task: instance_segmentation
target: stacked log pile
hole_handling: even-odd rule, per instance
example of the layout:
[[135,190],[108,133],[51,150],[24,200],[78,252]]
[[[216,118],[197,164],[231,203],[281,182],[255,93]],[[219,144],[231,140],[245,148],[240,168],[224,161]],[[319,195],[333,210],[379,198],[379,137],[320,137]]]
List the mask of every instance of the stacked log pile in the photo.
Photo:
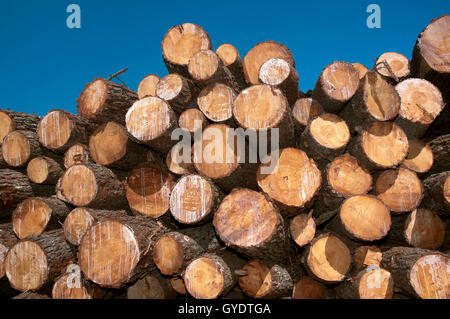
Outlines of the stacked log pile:
[[[0,272],[3,296],[21,299],[174,298],[285,298],[300,299],[339,298],[374,299],[405,298],[450,299],[450,178],[449,65],[447,45],[450,34],[450,15],[433,19],[418,37],[411,62],[399,52],[382,53],[371,70],[359,63],[335,61],[324,67],[312,92],[299,92],[299,74],[291,51],[273,40],[257,44],[242,59],[234,45],[222,43],[214,52],[210,36],[202,27],[189,23],[171,28],[162,39],[162,54],[169,73],[165,77],[152,74],[143,77],[136,92],[110,78],[96,78],[85,86],[78,100],[78,115],[55,109],[43,117],[0,109]],[[261,150],[262,133],[266,133],[271,153],[251,161],[251,155]],[[247,135],[239,149],[229,131],[239,129]],[[191,137],[183,148],[173,137]],[[217,160],[216,153],[232,154]]]

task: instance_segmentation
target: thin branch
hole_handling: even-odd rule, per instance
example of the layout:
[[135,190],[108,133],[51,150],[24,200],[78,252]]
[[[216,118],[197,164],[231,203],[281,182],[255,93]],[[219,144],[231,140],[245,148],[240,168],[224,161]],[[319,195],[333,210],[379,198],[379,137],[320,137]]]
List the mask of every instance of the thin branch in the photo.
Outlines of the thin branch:
[[117,72],[112,75],[110,75],[110,77],[106,80],[110,81],[112,79],[125,72],[129,69],[128,68],[124,68],[126,69],[123,69]]

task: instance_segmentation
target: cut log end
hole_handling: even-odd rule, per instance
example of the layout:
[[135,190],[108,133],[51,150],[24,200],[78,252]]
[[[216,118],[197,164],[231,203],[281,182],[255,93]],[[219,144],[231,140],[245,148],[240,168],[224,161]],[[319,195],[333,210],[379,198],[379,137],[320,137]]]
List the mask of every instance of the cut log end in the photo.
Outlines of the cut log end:
[[85,283],[83,279],[78,275],[68,273],[61,276],[57,279],[53,285],[52,292],[52,299],[95,299],[95,297],[98,297],[98,291],[96,295],[96,289]]
[[292,299],[326,299],[328,295],[328,291],[325,285],[309,277],[305,276],[298,281],[294,286],[292,295]]
[[178,294],[183,295],[187,295],[188,293],[185,286],[183,279],[179,277],[173,277],[169,280],[172,287]]
[[310,243],[315,236],[316,226],[313,218],[307,214],[299,214],[291,220],[290,227],[290,232],[292,238],[298,246],[302,247]]
[[342,148],[347,144],[350,139],[350,132],[348,127],[344,120],[343,120],[338,116],[334,114],[330,113],[322,113],[311,121],[310,128],[310,133],[314,140],[322,146],[329,149],[338,149]]
[[172,148],[167,154],[166,161],[165,160],[166,165],[170,172],[177,175],[183,175],[193,173],[195,172],[194,164],[192,163],[191,156],[191,147],[188,148],[188,154],[186,160],[184,157],[184,152],[185,148],[180,144],[175,144]]
[[[29,162],[27,166],[27,175],[31,181],[37,184],[42,184],[49,180],[49,176],[52,168],[50,162],[51,160],[45,157],[36,157]],[[62,175],[62,171],[59,167],[59,171]],[[56,183],[57,178],[54,182]]]
[[178,122],[180,128],[182,128],[193,134],[196,130],[200,129],[201,130],[205,127],[207,126],[208,122],[204,114],[198,109],[192,108],[184,111],[180,114]]
[[208,119],[214,122],[224,122],[232,118],[232,109],[236,94],[232,88],[222,83],[214,83],[204,88],[200,93],[197,99],[197,103],[200,109]]
[[225,281],[223,272],[215,260],[206,257],[202,257],[191,262],[186,269],[184,276],[184,280],[186,288],[190,295],[197,299],[214,299],[221,295],[224,288],[224,283]]
[[98,189],[97,180],[94,172],[86,165],[73,165],[67,169],[61,178],[58,184],[63,192],[64,198],[70,203],[76,206],[87,206],[95,199]]
[[27,137],[20,131],[13,131],[3,138],[3,144],[1,149],[3,158],[6,163],[11,166],[16,167],[20,167],[25,165],[29,160],[32,154],[32,150],[30,142]]
[[93,118],[102,111],[106,101],[108,97],[108,85],[106,80],[102,78],[97,78],[87,85],[86,87],[82,92],[79,99],[79,106],[78,110],[81,116],[88,118]]
[[92,227],[95,222],[95,218],[90,214],[88,208],[79,207],[71,211],[68,215],[64,221],[63,227],[65,238],[72,244],[78,246],[80,243],[82,238],[87,231]]
[[382,257],[382,253],[380,249],[376,246],[360,246],[355,249],[353,256],[354,258],[355,269],[357,269],[358,270],[370,265],[380,265],[380,264]]
[[357,287],[358,291],[358,297],[361,299],[392,299],[394,291],[394,282],[390,272],[377,266],[371,265],[373,266],[369,266],[359,278]]
[[89,148],[92,159],[98,164],[105,165],[109,165],[116,162],[125,156],[127,152],[128,136],[126,129],[121,125],[115,122],[108,122],[98,127],[89,138]]
[[43,117],[38,126],[37,132],[40,143],[45,147],[49,149],[56,150],[67,144],[72,135],[72,132],[74,124],[72,122],[66,111],[57,110],[53,110]]
[[302,127],[306,127],[314,118],[324,112],[322,107],[319,102],[311,98],[301,98],[296,101],[293,107],[292,112],[293,117]]
[[184,250],[182,246],[174,239],[168,235],[164,235],[158,239],[153,249],[153,259],[157,267],[163,275],[172,275],[178,272],[181,268],[184,262]]
[[262,83],[273,86],[277,86],[284,82],[289,76],[291,72],[291,68],[290,64],[286,61],[282,59],[278,58],[272,58],[263,63],[260,68],[259,73],[259,78]]
[[414,210],[406,219],[404,227],[404,235],[407,243],[414,247],[433,250],[439,248],[443,243],[445,238],[446,232],[444,224],[437,214],[430,210],[418,208]]
[[358,73],[359,77],[359,79],[361,79],[366,75],[369,70],[367,67],[360,63],[355,62],[357,63],[352,63],[353,67],[355,68]]
[[142,79],[138,86],[137,95],[138,93],[138,98],[141,99],[148,96],[156,96],[156,87],[159,81],[160,81],[160,77],[154,74],[149,74],[151,75],[148,75]]
[[409,169],[418,173],[425,173],[429,171],[432,167],[434,163],[434,157],[433,152],[430,145],[418,139],[409,140],[409,145],[408,154],[402,163],[401,166]]
[[37,198],[28,198],[19,204],[13,213],[12,217],[12,221],[13,229],[17,237],[20,239],[35,235],[40,235],[46,228],[50,220],[52,214],[52,210],[50,206],[44,201]]
[[[410,72],[409,62],[408,58],[401,54],[396,52],[386,52],[379,57],[376,62],[375,68],[381,75],[398,80],[409,76]],[[384,64],[387,63],[388,67]]]
[[239,286],[246,295],[255,298],[263,298],[267,296],[273,288],[272,285],[273,278],[269,268],[263,263],[255,260],[248,263],[242,268],[247,274],[239,277]]
[[71,147],[65,152],[64,157],[64,167],[67,169],[73,165],[80,164],[87,164],[89,161],[89,152],[88,147],[82,144],[77,143]]
[[450,257],[439,254],[428,254],[418,259],[413,265],[409,273],[410,283],[417,295],[424,299],[450,299],[450,286],[449,282],[450,280],[449,276],[450,270]]
[[8,135],[8,134],[16,129],[15,126],[14,120],[5,112],[1,110],[0,111],[0,146],[2,145],[4,137]]
[[216,49],[216,53],[220,58],[226,67],[233,64],[237,62],[236,61],[240,59],[240,56],[237,50],[233,45],[229,44],[222,44]]
[[189,61],[188,66],[188,71],[191,77],[195,80],[200,81],[207,80],[211,78],[218,72],[220,65],[219,63],[220,59],[217,54],[216,54],[211,50],[201,50],[193,55]]

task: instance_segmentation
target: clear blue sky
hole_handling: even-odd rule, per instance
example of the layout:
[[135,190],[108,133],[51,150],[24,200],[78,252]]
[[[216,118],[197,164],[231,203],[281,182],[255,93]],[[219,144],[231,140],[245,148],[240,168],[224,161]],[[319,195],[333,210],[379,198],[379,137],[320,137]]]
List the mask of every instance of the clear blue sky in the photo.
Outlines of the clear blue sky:
[[[410,58],[417,35],[432,19],[450,11],[450,1],[425,0],[404,0],[388,1],[374,0],[326,1],[320,0],[302,1],[230,0],[226,1],[204,0],[137,1],[63,0],[1,0],[0,8],[0,108],[9,108],[16,111],[35,112],[41,115],[54,108],[63,108],[72,112],[76,111],[76,99],[87,82],[98,76],[106,77],[122,68],[129,67],[128,71],[121,77],[129,87],[136,90],[141,79],[148,74],[153,73],[163,76],[168,73],[162,60],[160,43],[165,33],[170,27],[187,22],[199,24],[210,34],[214,50],[225,41],[236,46],[242,57],[258,42],[272,39],[288,46],[294,55],[300,79],[300,90],[312,89],[323,67],[332,61],[339,60],[362,63],[371,68],[376,57],[387,51],[397,51]],[[381,6],[381,29],[369,29],[366,25],[366,8],[371,2]],[[69,29],[66,25],[66,7],[73,2],[81,7],[81,29]]]

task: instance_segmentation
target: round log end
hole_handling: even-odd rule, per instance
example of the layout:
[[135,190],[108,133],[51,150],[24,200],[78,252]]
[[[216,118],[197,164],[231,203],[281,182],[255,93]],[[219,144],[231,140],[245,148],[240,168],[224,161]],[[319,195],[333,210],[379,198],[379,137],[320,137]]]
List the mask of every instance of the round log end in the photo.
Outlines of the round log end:
[[305,127],[316,117],[324,112],[322,107],[319,102],[311,98],[299,98],[295,103],[293,107],[292,112],[293,117],[300,125]]
[[431,147],[426,143],[418,139],[409,140],[409,145],[408,154],[402,163],[401,166],[409,169],[418,173],[423,173],[427,172],[432,168],[434,161],[434,156]]
[[343,148],[347,144],[350,139],[350,131],[345,121],[338,116],[334,114],[330,113],[322,113],[312,120],[310,124],[310,133],[316,142],[326,148],[331,149],[338,149]]
[[292,238],[298,246],[302,247],[310,243],[315,236],[316,226],[313,218],[307,214],[299,214],[292,219],[290,225],[290,233]]
[[218,71],[220,58],[211,50],[201,50],[192,56],[188,63],[188,71],[192,78],[199,81],[210,79]]
[[165,163],[170,172],[179,175],[183,175],[193,173],[195,172],[194,164],[192,163],[191,154],[191,150],[190,146],[187,151],[188,151],[188,155],[186,159],[184,157],[184,152],[185,148],[179,144],[175,144],[172,148],[167,154]]
[[34,158],[28,163],[27,168],[27,175],[31,181],[37,184],[39,184],[43,183],[47,180],[49,173],[49,165],[47,161],[44,157],[38,157]]
[[24,166],[30,158],[32,150],[30,143],[28,139],[24,134],[19,131],[11,131],[3,140],[2,151],[2,155],[4,160],[9,166],[18,167]]
[[283,59],[279,58],[273,58],[268,60],[262,64],[259,70],[259,78],[261,82],[268,85],[275,86],[282,84],[289,76],[291,72],[291,67],[289,63]]
[[355,268],[358,269],[364,268],[365,266],[374,265],[380,265],[381,260],[382,258],[382,254],[380,249],[376,246],[360,246],[355,249],[355,250],[353,255],[354,259]]
[[107,100],[108,96],[108,85],[106,80],[102,78],[96,78],[91,82],[87,84],[85,88],[80,95],[78,102],[78,111],[80,115],[86,118],[95,118],[103,109]]
[[241,268],[248,274],[239,277],[239,285],[245,295],[254,298],[263,298],[270,293],[271,290],[273,289],[272,284],[273,279],[270,270],[266,265],[259,261],[255,260],[247,263]]
[[159,81],[160,81],[160,77],[154,74],[149,74],[151,75],[148,75],[142,79],[138,86],[137,95],[138,93],[138,98],[141,99],[148,96],[156,96],[156,87]]
[[72,244],[77,246],[81,243],[81,239],[84,235],[92,226],[95,222],[95,218],[89,213],[89,209],[81,207],[77,207],[69,213],[64,221],[63,226],[64,234],[66,239]]
[[226,43],[221,45],[216,49],[216,53],[220,58],[225,66],[228,66],[233,64],[240,59],[240,56],[237,50],[233,45]]
[[438,248],[443,244],[446,233],[444,224],[437,214],[430,210],[418,208],[410,213],[405,222],[404,236],[406,240],[411,246],[424,249],[436,250]]
[[413,265],[409,273],[409,280],[411,285],[419,297],[426,299],[450,299],[450,293],[449,277],[450,269],[450,256],[439,254],[428,254],[418,259]]
[[233,104],[236,97],[236,94],[233,89],[226,85],[221,83],[214,83],[202,89],[197,99],[197,103],[200,109],[206,117],[210,120],[214,122],[223,122],[231,119],[233,114],[232,111]]
[[89,138],[89,148],[92,159],[97,163],[103,165],[109,165],[119,160],[124,157],[127,151],[128,137],[126,129],[120,124],[111,121],[99,126]]
[[[204,114],[199,109],[191,108],[182,112],[179,117],[178,123],[180,128],[186,129],[188,132],[193,133],[198,129],[200,129],[200,130],[207,125],[207,120]],[[200,126],[199,127],[196,123],[200,122]]]
[[78,164],[87,164],[89,161],[89,152],[88,147],[82,144],[78,143],[69,148],[65,153],[64,156],[64,167],[67,169],[73,165]]
[[6,136],[15,129],[15,124],[13,119],[5,112],[1,110],[0,111],[0,146],[2,145],[4,137]]
[[392,299],[394,292],[394,282],[392,276],[390,272],[375,265],[373,265],[368,267],[364,272],[359,279],[358,290],[358,295],[360,299]]
[[76,164],[70,167],[66,170],[58,182],[57,188],[62,195],[57,198],[61,198],[75,206],[88,206],[95,198],[98,191],[97,179],[95,174],[88,166]]
[[181,268],[184,262],[184,250],[182,246],[174,239],[168,235],[164,235],[158,239],[153,249],[153,259],[155,264],[163,275],[172,275],[178,272]]
[[73,124],[71,120],[66,111],[58,110],[53,110],[43,117],[39,123],[37,130],[39,140],[41,144],[45,147],[49,149],[55,150],[63,146],[67,143],[70,138],[72,134]]
[[[410,72],[409,61],[407,57],[402,54],[395,52],[385,52],[377,59],[375,69],[382,75],[391,78],[396,79],[394,78],[400,79],[409,76]],[[389,67],[388,69],[385,64],[386,62]]]
[[190,295],[197,299],[215,299],[220,296],[224,288],[224,283],[225,281],[223,272],[219,264],[211,258],[201,257],[191,262],[186,269],[184,276],[184,280],[186,288]]
[[355,62],[357,63],[352,63],[353,67],[355,68],[358,73],[359,77],[359,79],[361,79],[366,75],[369,70],[367,67],[360,63]]
[[13,229],[16,235],[19,239],[23,239],[30,236],[42,234],[45,230],[50,220],[52,214],[52,210],[50,206],[42,200],[38,198],[28,198],[19,204],[14,211],[12,217],[12,223]]

